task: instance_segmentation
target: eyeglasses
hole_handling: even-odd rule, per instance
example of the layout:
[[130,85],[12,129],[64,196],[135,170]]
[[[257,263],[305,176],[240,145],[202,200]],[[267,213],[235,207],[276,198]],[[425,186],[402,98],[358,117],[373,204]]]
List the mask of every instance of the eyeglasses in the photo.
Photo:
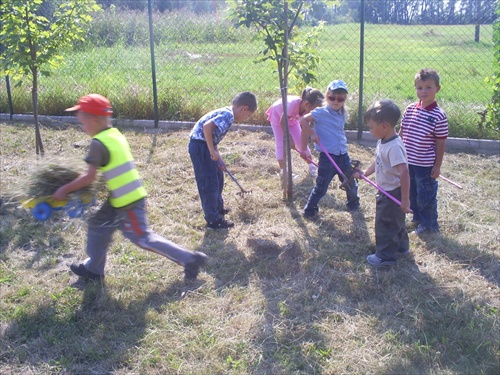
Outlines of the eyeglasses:
[[333,102],[337,101],[337,102],[341,103],[345,101],[346,99],[346,97],[332,96],[328,96],[328,99]]

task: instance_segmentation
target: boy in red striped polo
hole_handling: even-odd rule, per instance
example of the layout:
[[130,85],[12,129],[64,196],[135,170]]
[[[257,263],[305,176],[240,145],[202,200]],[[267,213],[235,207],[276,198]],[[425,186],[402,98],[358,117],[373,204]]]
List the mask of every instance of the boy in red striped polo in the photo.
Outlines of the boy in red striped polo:
[[448,136],[448,121],[445,111],[439,107],[435,99],[436,95],[440,90],[440,77],[436,70],[428,69],[422,69],[416,74],[414,82],[417,96],[419,101],[408,106],[404,111],[399,132],[407,152],[410,177],[410,196],[411,208],[414,213],[412,221],[417,224],[414,234],[439,233],[437,205],[438,179],[445,149],[445,143]]

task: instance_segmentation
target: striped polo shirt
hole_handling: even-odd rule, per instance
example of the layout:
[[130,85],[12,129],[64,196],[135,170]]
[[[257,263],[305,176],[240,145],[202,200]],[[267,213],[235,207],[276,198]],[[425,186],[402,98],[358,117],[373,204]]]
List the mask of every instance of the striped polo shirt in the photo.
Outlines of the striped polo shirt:
[[436,139],[446,139],[448,136],[448,122],[446,114],[438,105],[435,100],[432,104],[426,107],[422,107],[420,102],[410,104],[405,110],[401,122],[401,136],[407,152],[408,160],[408,164],[423,167],[430,167],[434,166],[436,155]]

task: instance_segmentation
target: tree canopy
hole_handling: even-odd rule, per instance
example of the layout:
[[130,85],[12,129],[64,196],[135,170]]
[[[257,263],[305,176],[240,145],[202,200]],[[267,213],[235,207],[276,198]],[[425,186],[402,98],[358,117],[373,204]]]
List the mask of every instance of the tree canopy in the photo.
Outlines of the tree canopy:
[[75,40],[82,40],[87,31],[86,29],[92,20],[90,13],[101,9],[94,0],[79,0],[46,2],[42,0],[11,0],[7,2],[0,2],[0,45],[4,46],[0,50],[0,73],[19,81],[29,77],[32,81],[31,88],[36,137],[36,152],[43,155],[44,151],[38,121],[38,74],[49,75],[51,67],[57,67],[62,61],[61,51],[65,48],[71,46]]

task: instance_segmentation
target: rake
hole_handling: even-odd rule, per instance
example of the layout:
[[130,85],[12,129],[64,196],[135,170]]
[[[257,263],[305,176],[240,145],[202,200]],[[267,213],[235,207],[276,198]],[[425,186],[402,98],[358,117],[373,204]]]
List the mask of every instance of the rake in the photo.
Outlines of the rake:
[[[308,164],[312,164],[317,168],[318,168],[318,164],[314,162],[311,158],[307,157],[304,158]],[[292,149],[296,151],[301,155],[302,158],[302,155],[300,151],[295,148]]]
[[331,156],[325,148],[319,141],[318,144],[328,158],[344,181],[342,183],[339,188],[346,191],[346,187],[350,184],[350,181],[345,175],[338,165]]
[[[364,180],[381,192],[381,193],[385,195],[395,203],[399,206],[401,206],[401,202],[396,198],[382,188],[374,182],[365,176],[360,172],[359,172],[360,178]],[[359,171],[360,170],[356,168],[358,168],[360,163],[359,161],[355,161],[356,165],[355,163],[354,169]],[[414,213],[413,212],[410,208],[410,213]]]
[[462,189],[462,186],[445,177],[441,175],[439,177],[445,181],[449,183],[459,189]]
[[[382,188],[374,182],[362,174],[360,174],[360,177],[371,185],[377,189],[383,194],[385,195],[395,203],[399,206],[401,206],[401,202],[396,198]],[[414,213],[413,212],[410,208],[410,213]]]
[[222,160],[223,159],[219,159],[218,162],[219,168],[227,173],[230,177],[236,184],[239,188],[241,190],[237,194],[241,196],[242,196],[253,193],[250,191],[252,190],[245,190],[238,181],[235,177],[227,168],[225,164]]

